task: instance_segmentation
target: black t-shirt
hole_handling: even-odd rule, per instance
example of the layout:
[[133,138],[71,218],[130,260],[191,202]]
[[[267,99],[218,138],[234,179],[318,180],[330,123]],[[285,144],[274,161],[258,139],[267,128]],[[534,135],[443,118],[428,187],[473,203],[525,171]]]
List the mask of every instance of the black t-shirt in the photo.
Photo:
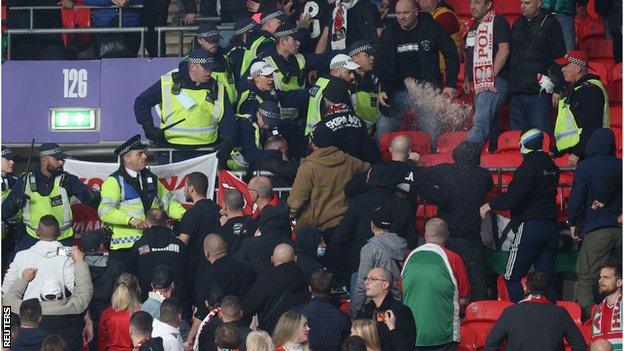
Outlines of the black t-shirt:
[[187,245],[189,254],[189,259],[191,266],[191,270],[197,270],[192,268],[204,258],[203,247],[203,242],[207,234],[215,233],[219,227],[219,206],[209,199],[203,199],[198,202],[184,214],[179,227],[179,233],[191,236]]
[[237,217],[231,218],[218,229],[216,231],[226,242],[228,246],[228,253],[233,254],[237,252],[241,245],[244,237],[243,233],[245,225],[250,221],[250,217],[246,216],[241,216]]
[[396,49],[397,53],[396,57],[398,62],[399,76],[401,83],[407,77],[420,77],[421,75],[420,71],[421,67],[418,63],[420,59],[418,51],[419,49],[419,28],[417,26],[409,30],[400,29],[395,32],[397,45]]
[[309,38],[301,43],[300,52],[303,53],[314,52],[323,30],[325,26],[327,26],[328,13],[333,8],[328,4],[326,0],[304,0],[299,3],[296,3],[297,7],[297,19],[304,12],[309,14],[311,16],[309,30]]
[[[365,40],[374,44],[377,42],[377,28],[383,28],[383,23],[378,10],[370,0],[359,0],[358,3],[347,11],[347,27],[346,46],[347,48],[356,41]],[[334,5],[327,10],[327,20],[325,24],[328,29],[327,49],[331,49],[331,39],[332,30]]]
[[241,299],[246,295],[251,285],[255,282],[256,274],[254,268],[248,263],[229,254],[211,263],[207,263],[198,273],[197,283],[195,291],[194,301],[197,305],[201,305],[206,298],[207,290],[210,285],[221,285],[224,296],[233,295]]
[[[493,30],[494,37],[493,44],[493,53],[492,60],[494,61],[498,48],[499,43],[510,43],[511,39],[511,33],[510,26],[506,18],[501,15],[495,15]],[[479,24],[477,21],[470,29],[465,38],[465,49],[467,61],[466,62],[466,71],[469,77],[472,79],[473,71],[473,59],[474,47],[476,39],[476,31]],[[509,70],[507,62],[500,72],[498,76],[505,79],[508,79]]]

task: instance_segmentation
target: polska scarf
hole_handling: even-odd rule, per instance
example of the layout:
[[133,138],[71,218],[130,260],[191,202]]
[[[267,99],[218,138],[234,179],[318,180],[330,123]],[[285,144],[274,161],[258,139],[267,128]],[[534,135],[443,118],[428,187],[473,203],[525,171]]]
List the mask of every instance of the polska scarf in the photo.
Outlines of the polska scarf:
[[347,23],[347,13],[350,8],[357,4],[358,0],[337,0],[332,16],[332,22],[331,45],[332,50],[342,50],[346,49]]
[[493,52],[494,32],[494,22],[495,14],[494,10],[490,10],[482,19],[479,23],[474,37],[473,56],[473,74],[475,94],[485,91],[495,91],[494,86],[494,79],[495,79],[493,63],[494,63]]

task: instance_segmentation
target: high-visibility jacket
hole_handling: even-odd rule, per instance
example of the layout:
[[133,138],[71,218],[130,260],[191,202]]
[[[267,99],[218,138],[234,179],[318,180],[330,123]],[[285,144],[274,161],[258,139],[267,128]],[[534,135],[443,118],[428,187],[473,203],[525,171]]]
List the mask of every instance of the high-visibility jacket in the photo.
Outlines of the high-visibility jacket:
[[[26,232],[34,238],[38,239],[36,231],[40,221],[41,217],[50,214],[56,218],[60,227],[60,233],[58,240],[66,239],[73,236],[73,230],[72,226],[73,218],[69,196],[64,184],[67,177],[63,174],[54,178],[54,185],[48,196],[42,196],[39,192],[35,191],[27,184],[25,187],[25,194],[30,198],[26,203],[23,209],[22,215],[24,224],[26,227]],[[28,179],[32,174],[31,172],[26,179]]]
[[168,191],[155,175],[150,173],[144,180],[152,185],[155,190],[151,190],[153,198],[150,208],[145,209],[138,190],[132,185],[117,171],[107,178],[102,185],[101,190],[102,199],[98,209],[98,214],[101,220],[110,226],[113,233],[111,238],[110,249],[115,250],[131,248],[135,242],[142,236],[142,229],[136,229],[130,225],[131,219],[146,220],[145,212],[152,208],[159,208],[166,212],[170,218],[180,219],[186,210],[175,198],[172,192]]
[[377,122],[380,112],[378,104],[378,97],[377,93],[367,91],[359,90],[352,94],[351,98],[354,109],[355,114],[366,123],[368,129],[370,130],[375,123]]
[[[230,158],[227,162],[228,168],[232,171],[241,171],[245,170],[249,167],[249,163],[244,157],[240,149],[242,148],[238,147],[231,151]],[[254,138],[255,144],[258,149],[262,149],[262,146],[260,142],[260,129],[256,122],[250,122],[253,128]],[[240,120],[243,119],[249,119],[253,117],[246,114],[236,114],[235,117]]]
[[305,131],[305,135],[309,135],[316,124],[322,120],[321,111],[321,104],[323,100],[322,92],[327,86],[330,81],[328,78],[323,77],[319,77],[316,82],[314,87],[310,88],[310,98],[308,106],[306,125]]
[[[582,132],[582,128],[579,128],[569,104],[568,97],[560,100],[558,104],[558,112],[555,125],[554,133],[557,150],[565,150],[575,146],[580,140],[580,135]],[[610,121],[608,95],[600,80],[596,79],[588,79],[585,84],[592,84],[598,87],[602,92],[604,100],[602,119],[603,119],[603,128],[609,128]],[[574,88],[574,92],[578,90],[585,85],[584,84]]]
[[[464,25],[463,21],[452,11],[446,7],[443,6],[439,6],[432,12],[432,16],[435,20],[439,16],[445,13],[449,13],[453,15],[459,26],[459,31],[451,34],[450,35],[459,53],[461,54],[462,46],[462,29]],[[445,73],[445,62],[442,53],[440,53],[440,71]]]
[[162,129],[183,119],[185,120],[164,132],[166,140],[171,144],[184,145],[203,145],[215,143],[218,138],[218,125],[223,117],[224,109],[224,98],[225,90],[223,84],[216,80],[212,80],[212,89],[189,89],[181,87],[176,78],[177,72],[173,71],[161,76],[161,91],[162,95],[161,108],[161,123],[160,128]]
[[241,67],[240,76],[242,77],[248,69],[249,69],[254,58],[258,57],[258,48],[266,41],[271,41],[275,42],[275,39],[272,37],[262,35],[255,39],[251,44],[248,49],[246,49],[244,53]]
[[301,54],[295,54],[294,56],[297,62],[300,72],[300,75],[296,76],[285,76],[282,68],[280,68],[278,64],[271,55],[267,55],[263,59],[277,70],[273,74],[274,85],[277,90],[286,91],[290,91],[295,90],[302,89],[305,82],[301,74],[304,71],[306,63],[305,57]]
[[[243,114],[241,108],[244,102],[251,99],[251,100],[255,99],[260,105],[265,100],[262,96],[254,91],[248,89],[244,91],[240,94],[240,98],[237,104],[236,109],[237,114]],[[274,100],[280,108],[280,115],[281,119],[285,119],[292,120],[298,118],[298,108],[294,107],[282,107],[280,102],[277,99],[276,94]],[[271,94],[275,94],[275,91],[272,91]]]
[[238,95],[234,81],[234,79],[231,74],[226,71],[222,72],[212,71],[211,76],[212,78],[221,83],[224,87],[229,98],[230,102],[237,101]]

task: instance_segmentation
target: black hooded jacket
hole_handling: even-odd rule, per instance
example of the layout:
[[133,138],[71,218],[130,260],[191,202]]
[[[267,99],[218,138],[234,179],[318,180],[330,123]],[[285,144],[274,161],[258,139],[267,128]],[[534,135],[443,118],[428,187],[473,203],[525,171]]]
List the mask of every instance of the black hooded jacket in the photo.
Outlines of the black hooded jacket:
[[310,298],[308,290],[308,283],[303,273],[295,261],[290,261],[274,267],[258,278],[247,294],[241,305],[245,316],[251,316],[258,312],[259,328],[266,331],[271,335],[279,318],[282,314],[292,308],[306,303]]
[[438,206],[438,217],[443,219],[447,224],[452,237],[480,240],[480,232],[481,220],[479,210],[484,201],[485,196],[494,185],[489,171],[479,166],[481,149],[479,145],[473,143],[463,142],[453,152],[454,164],[441,164],[428,168],[429,177],[435,184],[432,190],[440,193],[438,200],[428,199]]
[[94,324],[94,328],[97,329],[99,324],[99,319],[103,310],[111,304],[111,299],[116,280],[122,273],[127,272],[126,268],[122,262],[100,254],[101,255],[91,255],[85,256],[85,261],[88,265],[93,285],[93,296],[89,305],[89,310]]
[[415,223],[415,213],[406,199],[396,194],[395,168],[390,163],[382,163],[374,166],[371,170],[366,192],[352,199],[348,209],[328,244],[326,261],[329,266],[337,267],[340,256],[348,260],[346,268],[349,274],[358,270],[361,249],[373,235],[370,229],[370,214],[378,207],[383,207],[387,209],[393,214],[390,232],[395,233],[407,239],[409,248],[416,248],[418,239],[418,235]]

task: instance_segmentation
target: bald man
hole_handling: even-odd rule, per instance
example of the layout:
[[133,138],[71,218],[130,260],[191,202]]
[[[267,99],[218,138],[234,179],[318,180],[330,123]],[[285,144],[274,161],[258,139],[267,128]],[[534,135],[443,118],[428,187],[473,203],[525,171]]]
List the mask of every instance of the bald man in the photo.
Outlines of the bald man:
[[246,227],[245,234],[249,236],[255,236],[262,232],[261,227],[265,228],[264,232],[270,232],[288,238],[291,236],[291,231],[288,205],[273,193],[273,186],[271,181],[268,177],[262,176],[258,176],[251,179],[248,184],[248,189],[255,207],[251,220]]
[[[410,106],[410,98],[406,86],[415,82],[429,83],[436,87],[443,88],[443,93],[451,97],[457,96],[456,86],[459,69],[459,57],[457,49],[449,34],[439,25],[435,21],[429,13],[423,12],[418,13],[415,2],[411,0],[399,0],[395,6],[397,22],[393,23],[383,31],[380,40],[380,53],[376,59],[375,65],[381,81],[381,92],[379,97],[382,114],[377,123],[377,137],[397,129],[402,121],[404,113]],[[440,72],[440,53],[444,58],[446,65],[445,70],[446,82],[443,82]],[[424,118],[426,111],[419,111],[418,115],[423,117],[420,124],[425,124]]]
[[600,339],[593,342],[590,347],[590,351],[611,351],[614,349],[613,348],[612,344],[608,341],[604,339]]
[[297,264],[293,246],[285,243],[276,246],[271,257],[273,267],[265,273],[260,275],[242,302],[242,308],[245,316],[252,316],[257,313],[259,322],[259,328],[272,334],[279,317],[288,310],[307,302],[310,298],[307,281],[304,274]]
[[458,255],[443,247],[449,235],[448,227],[442,219],[434,218],[427,222],[425,229],[425,236],[426,244],[422,245],[410,253],[402,270],[404,302],[412,311],[416,325],[417,334],[416,349],[436,346],[435,350],[451,350],[459,341],[459,310],[456,306],[461,303],[463,305],[467,304],[467,298],[470,292],[470,285],[464,264]]

